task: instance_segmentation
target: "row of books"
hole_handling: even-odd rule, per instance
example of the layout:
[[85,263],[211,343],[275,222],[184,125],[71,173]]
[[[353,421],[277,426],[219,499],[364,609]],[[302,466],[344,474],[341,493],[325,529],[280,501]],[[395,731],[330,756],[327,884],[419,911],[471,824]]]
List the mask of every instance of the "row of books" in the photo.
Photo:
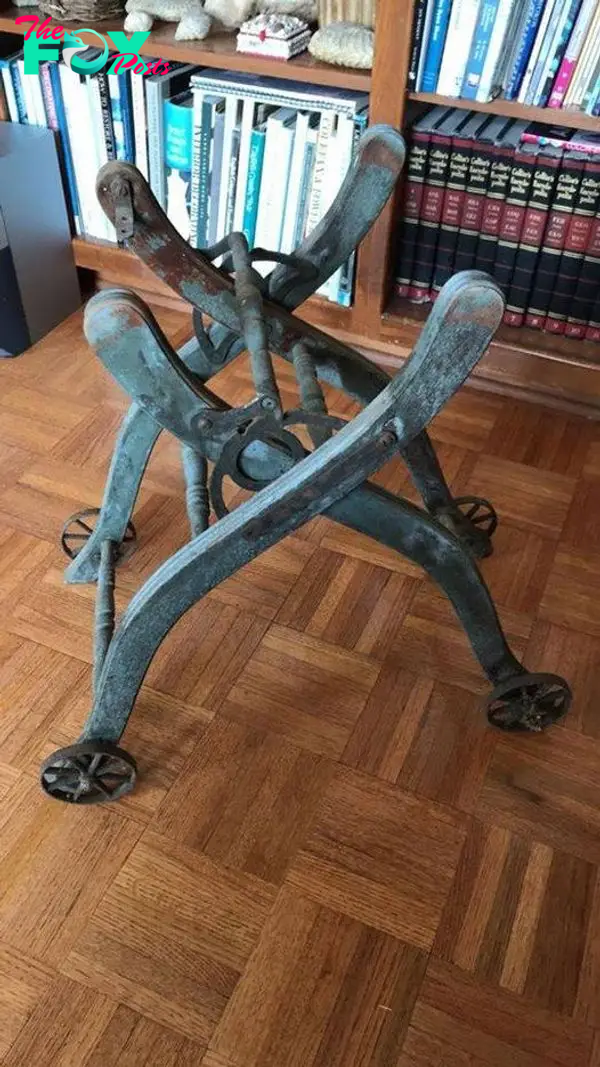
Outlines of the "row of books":
[[[93,75],[78,75],[64,61],[40,63],[39,75],[25,74],[22,51],[0,60],[0,118],[52,128],[57,135],[74,232],[95,239],[116,241],[115,229],[106,218],[95,196],[96,171],[109,159],[125,160],[137,164],[174,226],[196,248],[214,244],[233,229],[244,231],[251,246],[290,254],[317,225],[334,198],[349,167],[359,137],[367,123],[368,96],[357,92],[170,63],[168,72],[141,77],[126,70],[112,75],[108,68]],[[323,296],[346,307],[351,304],[354,267],[354,257],[319,290]],[[86,58],[92,58],[97,50],[89,49]]]
[[416,0],[408,81],[409,90],[485,102],[499,96],[528,105],[583,111],[591,115],[600,115],[600,0]]
[[396,292],[416,303],[434,300],[449,276],[464,269],[484,270],[495,278],[507,298],[506,323],[514,327],[524,325],[572,337],[600,340],[600,135],[451,108],[435,107],[420,117],[410,129],[401,226],[397,243]]

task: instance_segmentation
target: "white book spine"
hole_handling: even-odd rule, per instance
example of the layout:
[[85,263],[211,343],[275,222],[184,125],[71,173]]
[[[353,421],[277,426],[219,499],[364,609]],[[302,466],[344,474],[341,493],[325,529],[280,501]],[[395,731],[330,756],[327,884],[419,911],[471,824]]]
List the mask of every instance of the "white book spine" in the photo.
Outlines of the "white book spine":
[[532,76],[526,96],[526,105],[532,105],[541,83],[542,77],[547,65],[549,53],[555,42],[557,28],[562,19],[562,13],[568,13],[568,0],[553,0],[550,4],[552,11],[545,38],[539,53],[537,63]]
[[[285,126],[280,117],[276,113],[268,118],[266,125],[266,138],[254,246],[278,252],[281,238],[282,219],[286,195],[292,146],[293,131]],[[258,273],[269,273],[273,265],[267,262],[257,264]],[[287,165],[285,158],[287,148]]]
[[7,65],[2,67],[2,79],[4,87],[10,119],[13,122],[19,123],[18,109],[10,69]]
[[254,98],[246,98],[243,100],[240,141],[234,213],[233,230],[242,231],[248,174],[251,135],[254,123],[256,104]]
[[82,229],[85,235],[90,237],[97,236],[93,213],[93,207],[86,177],[87,166],[86,159],[87,148],[84,139],[80,134],[82,127],[87,125],[87,109],[84,111],[79,91],[80,87],[79,76],[64,63],[59,63],[59,73],[65,110],[74,171],[80,210]]
[[31,80],[29,76],[25,77],[24,72],[24,59],[17,60],[17,65],[22,91],[22,95],[26,114],[27,124],[32,125],[37,125],[34,102],[32,98],[30,84]]
[[441,95],[459,98],[478,14],[479,6],[479,0],[454,0],[453,4],[439,77],[436,92]]
[[531,84],[532,79],[552,14],[554,6],[553,0],[549,0],[545,5],[529,59],[521,85],[518,97],[518,102],[524,103]]
[[144,80],[143,76],[133,75],[130,80],[131,87],[135,150],[135,164],[147,181],[149,176],[148,165],[148,155],[146,133],[146,112]]
[[147,113],[149,182],[152,190],[162,208],[166,207],[166,180],[164,160],[163,97],[161,82],[150,80],[146,80],[146,105]]
[[565,25],[570,13],[570,4],[561,0],[561,4],[556,22],[556,25],[547,52],[546,57],[537,82],[531,103],[535,106],[539,104],[546,80],[550,74],[555,54],[564,30]]
[[479,85],[476,95],[477,102],[487,102],[490,98],[496,69],[507,31],[511,9],[515,0],[500,0],[493,27]]
[[235,96],[231,96],[226,99],[225,112],[223,148],[217,222],[217,242],[225,236],[225,227],[227,208],[227,204],[233,135],[238,112],[239,98]]
[[288,254],[294,252],[294,236],[296,228],[301,188],[302,176],[310,115],[306,112],[299,112],[297,116],[289,179],[280,250]]
[[205,94],[197,92],[193,94],[192,141],[191,197],[190,202],[190,236],[189,243],[194,248],[198,248],[198,225],[200,184],[199,180],[200,174],[200,150],[203,102]]
[[102,228],[103,236],[108,240],[116,242],[116,233],[114,227],[110,222],[101,207],[95,195],[95,182],[98,171],[108,160],[102,114],[102,109],[98,79],[93,76],[88,76],[86,82],[90,123],[90,129],[94,146],[95,158],[96,165],[92,176],[94,200],[98,207],[98,226]]
[[47,118],[41,86],[39,70],[35,75],[28,75],[27,80],[29,85],[30,93],[34,109],[35,121],[36,125],[47,128]]
[[316,150],[312,184],[305,233],[305,237],[310,234],[322,217],[322,198],[325,175],[328,146],[334,127],[335,117],[333,112],[323,112],[320,119]]
[[[338,193],[349,169],[352,161],[354,138],[354,122],[346,116],[339,116],[336,135],[337,175],[334,183],[332,203]],[[329,299],[334,302],[338,302],[338,298],[343,267],[339,267],[327,281],[327,294]]]

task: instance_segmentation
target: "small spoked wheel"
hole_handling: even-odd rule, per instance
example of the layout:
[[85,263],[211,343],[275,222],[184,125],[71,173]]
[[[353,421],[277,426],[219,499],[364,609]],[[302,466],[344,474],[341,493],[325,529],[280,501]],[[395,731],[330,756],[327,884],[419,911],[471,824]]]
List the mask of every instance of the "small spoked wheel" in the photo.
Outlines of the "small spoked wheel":
[[451,507],[440,509],[435,516],[464,543],[468,546],[472,553],[478,558],[485,558],[492,554],[492,537],[496,530],[498,523],[497,515],[491,503],[484,498],[473,496],[465,496],[455,498]]
[[55,799],[74,804],[93,804],[117,800],[134,788],[137,770],[135,761],[127,752],[110,742],[96,741],[78,743],[56,751],[42,763],[40,778],[42,789]]
[[472,496],[461,497],[455,498],[454,503],[459,508],[463,515],[477,530],[483,532],[489,539],[493,536],[498,524],[498,520],[496,512],[491,503],[484,498]]
[[[61,547],[68,558],[74,560],[95,531],[96,522],[100,513],[100,508],[91,508],[79,511],[70,516],[63,528],[61,536]],[[124,559],[134,551],[137,535],[133,523],[129,522],[119,550],[119,558]]]
[[554,674],[538,673],[524,673],[508,679],[498,685],[488,697],[486,703],[488,719],[493,726],[503,730],[525,730],[540,732],[562,718],[568,711],[572,696],[570,688],[564,679]]

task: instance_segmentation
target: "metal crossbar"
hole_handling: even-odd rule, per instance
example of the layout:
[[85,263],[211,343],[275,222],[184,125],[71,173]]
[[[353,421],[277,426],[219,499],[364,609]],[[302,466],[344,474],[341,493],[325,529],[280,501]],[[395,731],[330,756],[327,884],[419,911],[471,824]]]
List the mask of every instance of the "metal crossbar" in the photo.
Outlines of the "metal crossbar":
[[[562,677],[527,673],[510,650],[475,559],[489,554],[497,517],[491,505],[481,498],[452,498],[427,433],[427,425],[464,381],[487,348],[503,316],[503,297],[492,279],[478,272],[464,272],[451,279],[441,292],[409,359],[393,380],[363,356],[294,316],[294,309],[350,257],[391,195],[405,158],[402,137],[389,127],[373,127],[360,142],[355,163],[326,217],[291,256],[249,248],[244,234],[232,233],[211,249],[195,252],[177,234],[136,168],[112,162],[100,171],[97,185],[100,202],[126,244],[194,308],[195,339],[178,352],[172,349],[145,303],[125,290],[102,291],[87,304],[84,323],[86,337],[102,362],[133,400],[115,447],[102,505],[93,522],[89,511],[70,518],[61,541],[71,560],[66,575],[69,582],[97,582],[93,705],[79,741],[44,760],[41,782],[48,795],[73,804],[115,800],[134,787],[136,761],[119,744],[152,657],[175,622],[209,590],[318,513],[368,535],[421,565],[448,594],[493,690],[486,702],[489,721],[502,729],[541,730],[565,714],[570,703],[570,689]],[[131,518],[147,462],[161,431],[172,432],[181,444],[191,541],[160,566],[140,589],[115,627],[114,585],[117,563],[136,546]],[[255,394],[239,407],[232,408],[208,387],[209,378],[244,351],[248,351]],[[423,500],[422,509],[377,487],[367,479],[395,454],[406,463]],[[287,412],[283,406],[271,353],[290,361],[298,384],[299,407]],[[364,410],[347,422],[328,413],[323,383],[334,385],[358,401]],[[224,502],[224,478],[255,494],[231,513]],[[274,268],[265,279],[253,267],[257,259],[272,259]],[[310,452],[297,434],[304,427],[314,447]]]

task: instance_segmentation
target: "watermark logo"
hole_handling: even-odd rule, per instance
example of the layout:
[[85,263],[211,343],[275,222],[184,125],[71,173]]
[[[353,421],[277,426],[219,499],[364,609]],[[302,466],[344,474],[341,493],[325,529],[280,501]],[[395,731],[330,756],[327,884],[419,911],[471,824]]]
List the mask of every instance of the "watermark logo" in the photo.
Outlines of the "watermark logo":
[[[41,23],[38,17],[30,15],[18,17],[14,22],[18,26],[29,24],[24,36],[24,74],[38,74],[40,62],[59,60],[61,48],[64,61],[77,74],[88,75],[97,74],[109,61],[109,52],[116,49],[117,55],[112,58],[108,73],[114,74],[127,69],[138,75],[161,74],[169,71],[169,63],[160,59],[147,59],[140,57],[139,51],[149,36],[149,32],[135,32],[129,37],[122,31],[113,30],[105,36],[90,28],[82,28],[76,32],[70,32],[60,25],[52,26],[50,17]],[[102,52],[99,56],[91,58],[78,54],[87,52],[89,45],[83,42],[78,34],[85,34],[95,37]],[[110,47],[107,37],[112,41]]]

